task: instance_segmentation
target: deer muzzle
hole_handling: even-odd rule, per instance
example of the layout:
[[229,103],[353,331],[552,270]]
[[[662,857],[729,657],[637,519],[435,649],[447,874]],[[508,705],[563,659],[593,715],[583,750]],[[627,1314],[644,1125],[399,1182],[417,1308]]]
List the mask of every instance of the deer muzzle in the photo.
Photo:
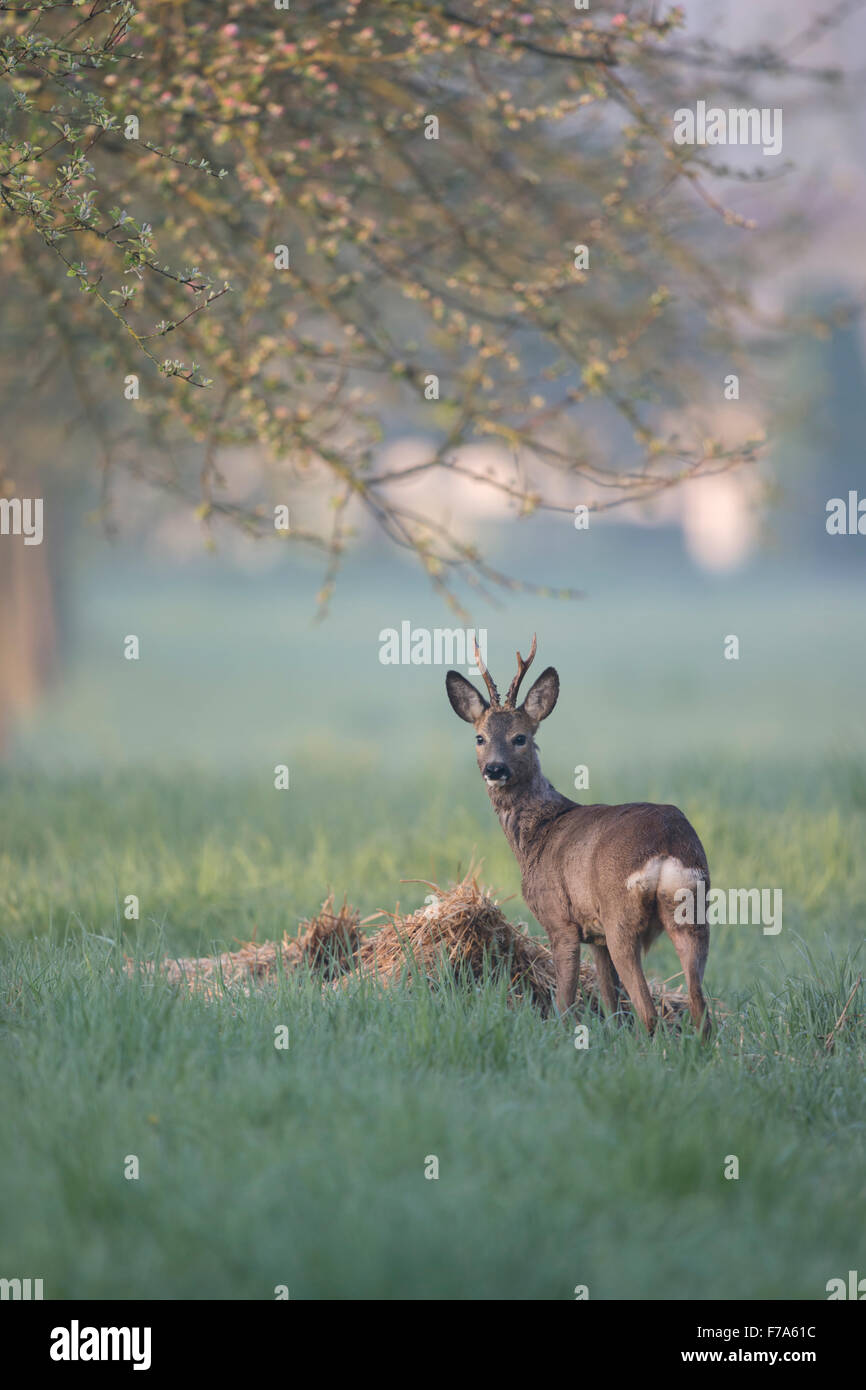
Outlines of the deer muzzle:
[[483,775],[486,782],[491,783],[502,783],[508,780],[511,776],[511,772],[508,766],[502,763],[487,763],[483,770]]

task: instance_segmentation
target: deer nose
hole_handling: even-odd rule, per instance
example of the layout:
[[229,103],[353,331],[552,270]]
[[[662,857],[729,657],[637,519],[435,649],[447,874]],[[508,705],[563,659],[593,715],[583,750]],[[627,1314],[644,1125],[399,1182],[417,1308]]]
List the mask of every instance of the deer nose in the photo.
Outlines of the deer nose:
[[510,770],[505,764],[499,763],[487,763],[483,770],[483,774],[486,780],[493,781],[503,781],[510,777]]

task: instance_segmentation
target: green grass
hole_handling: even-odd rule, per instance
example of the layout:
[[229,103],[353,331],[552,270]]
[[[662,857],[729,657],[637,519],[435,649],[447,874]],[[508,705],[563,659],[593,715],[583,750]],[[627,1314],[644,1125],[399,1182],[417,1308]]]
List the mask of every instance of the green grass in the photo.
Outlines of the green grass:
[[[400,878],[449,878],[477,850],[511,917],[526,919],[516,867],[471,768],[431,770],[411,781],[300,763],[285,796],[259,780],[199,773],[83,775],[59,780],[8,772],[0,780],[5,825],[0,852],[2,1011],[0,1018],[0,1276],[43,1277],[46,1297],[269,1299],[284,1284],[293,1298],[566,1298],[582,1283],[594,1298],[825,1298],[826,1280],[866,1266],[862,1228],[865,1040],[863,986],[831,1052],[824,1045],[864,962],[866,804],[863,770],[819,760],[790,769],[769,762],[641,770],[613,770],[592,795],[609,800],[641,795],[680,802],[707,843],[716,885],[782,887],[785,925],[777,938],[745,926],[714,930],[707,985],[730,1009],[711,1048],[661,1030],[652,1042],[611,1022],[591,1021],[589,1049],[578,1051],[566,1026],[509,1004],[496,980],[473,993],[382,991],[361,984],[323,997],[315,979],[281,981],[257,993],[208,1004],[120,972],[121,948],[141,954],[198,951],[250,936],[274,937],[316,908],[327,888],[346,892],[362,911],[421,902],[427,889]],[[677,961],[665,943],[649,956],[651,974],[674,975]],[[125,922],[121,904],[129,892],[141,897],[141,922]],[[274,1048],[275,1025],[289,1026],[290,1049]],[[140,1179],[123,1178],[126,1155],[139,1157]],[[739,1180],[724,1179],[727,1155],[739,1157]],[[427,1156],[439,1157],[439,1180],[424,1179]]]

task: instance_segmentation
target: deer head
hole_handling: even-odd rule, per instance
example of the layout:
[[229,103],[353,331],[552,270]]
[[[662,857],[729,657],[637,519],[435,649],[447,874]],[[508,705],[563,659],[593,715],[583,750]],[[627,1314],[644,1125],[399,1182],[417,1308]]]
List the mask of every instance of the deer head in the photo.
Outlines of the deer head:
[[497,688],[483,662],[476,641],[475,658],[489,694],[489,701],[461,674],[451,669],[446,675],[446,690],[452,707],[459,717],[474,725],[477,761],[489,790],[501,791],[518,789],[532,781],[538,769],[538,759],[534,736],[540,722],[552,712],[559,694],[559,677],[554,667],[545,669],[532,686],[521,706],[517,707],[517,697],[521,683],[536,654],[536,637],[533,636],[530,652],[526,660],[517,652],[518,670],[502,702]]

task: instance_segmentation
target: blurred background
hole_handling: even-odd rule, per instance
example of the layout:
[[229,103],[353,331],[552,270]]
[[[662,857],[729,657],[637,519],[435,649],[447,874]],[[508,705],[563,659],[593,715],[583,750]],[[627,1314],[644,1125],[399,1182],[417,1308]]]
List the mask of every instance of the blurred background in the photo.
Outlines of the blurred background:
[[[764,270],[756,294],[767,313],[819,316],[844,303],[856,311],[824,331],[792,335],[758,388],[742,371],[739,401],[718,401],[717,431],[775,422],[770,447],[760,462],[682,485],[644,506],[629,503],[576,530],[570,510],[584,495],[566,476],[557,485],[562,512],[518,518],[492,493],[440,474],[398,484],[414,507],[482,548],[492,565],[536,584],[582,591],[575,600],[507,592],[496,602],[477,594],[466,600],[472,624],[487,631],[488,664],[500,684],[512,678],[515,651],[538,632],[539,668],[554,663],[562,676],[561,704],[540,737],[545,772],[567,793],[577,764],[589,767],[589,798],[664,796],[670,767],[784,766],[786,787],[814,777],[816,767],[864,758],[864,564],[866,537],[827,535],[826,502],[866,485],[863,457],[864,329],[856,309],[864,283],[864,116],[848,90],[825,106],[813,100],[785,108],[784,155],[796,168],[788,179],[731,194],[737,212],[795,219],[807,200],[813,217],[809,241]],[[487,814],[468,730],[457,723],[444,696],[444,668],[380,662],[383,629],[461,627],[415,563],[361,516],[325,621],[316,621],[323,561],[300,550],[217,528],[214,549],[206,549],[195,510],[130,477],[117,484],[112,536],[100,525],[98,443],[84,428],[69,434],[49,377],[19,407],[17,449],[26,446],[33,479],[45,481],[45,544],[0,544],[0,751],[8,776],[46,782],[71,772],[173,771],[241,774],[268,786],[276,763],[290,766],[292,823],[302,823],[306,796],[350,800],[356,807],[395,778],[423,800],[429,787]],[[807,3],[724,6],[739,49],[804,32],[814,15]],[[385,404],[378,460],[390,467],[424,454],[424,424]],[[863,14],[850,5],[850,16],[810,47],[810,62],[850,68],[866,37]],[[255,458],[240,448],[225,455],[223,470],[231,495],[240,501],[255,488]],[[685,7],[694,51],[717,27],[719,6],[692,2]],[[504,460],[493,443],[465,447],[464,462],[495,471]],[[140,660],[123,658],[127,635],[140,639]],[[725,660],[725,640],[739,638],[739,660]]]

